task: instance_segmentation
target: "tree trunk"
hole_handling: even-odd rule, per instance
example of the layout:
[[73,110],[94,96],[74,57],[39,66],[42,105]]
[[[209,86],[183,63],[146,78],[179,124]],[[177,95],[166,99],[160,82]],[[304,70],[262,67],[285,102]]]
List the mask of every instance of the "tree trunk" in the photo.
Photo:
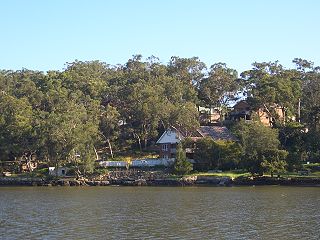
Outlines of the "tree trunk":
[[111,156],[111,158],[115,157],[113,156],[113,152],[110,140],[108,137],[107,141],[109,148]]
[[300,124],[301,114],[301,100],[299,97],[298,104],[298,121]]
[[142,149],[141,140],[139,136],[137,136],[138,140],[138,141],[140,152],[142,152]]
[[133,132],[134,139],[135,137],[138,141],[140,152],[142,152],[142,148],[140,136],[138,134],[134,133]]
[[146,151],[147,147],[147,139],[144,139],[144,148]]
[[284,107],[282,108],[283,116],[283,124],[286,125],[286,111]]
[[96,160],[99,160],[99,158],[96,148],[93,146],[94,151],[96,156]]
[[30,173],[31,172],[33,171],[32,165],[31,167],[32,162],[31,164],[32,158],[32,154],[30,154],[27,158],[26,156],[27,163],[26,164]]
[[58,176],[58,159],[56,156],[55,161],[55,174],[57,178]]

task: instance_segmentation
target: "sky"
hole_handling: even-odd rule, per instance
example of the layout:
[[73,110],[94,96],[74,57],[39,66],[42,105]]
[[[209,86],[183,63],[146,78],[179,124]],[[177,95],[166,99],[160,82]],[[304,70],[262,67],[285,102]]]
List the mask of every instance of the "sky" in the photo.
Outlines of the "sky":
[[159,0],[0,0],[0,69],[7,69],[18,70],[24,68],[43,71],[52,70],[62,70],[67,62],[72,62],[76,59],[82,61],[99,60],[112,65],[123,64],[135,54],[140,54],[146,58],[153,55],[159,58],[161,62],[165,63],[169,62],[171,56],[188,57],[198,56],[209,67],[216,62],[225,62],[227,66],[235,69],[239,72],[250,69],[253,62],[278,61],[287,68],[295,67],[292,63],[293,58],[298,57],[313,61],[318,67],[320,63],[320,33],[319,29],[320,19],[320,1],[316,0]]

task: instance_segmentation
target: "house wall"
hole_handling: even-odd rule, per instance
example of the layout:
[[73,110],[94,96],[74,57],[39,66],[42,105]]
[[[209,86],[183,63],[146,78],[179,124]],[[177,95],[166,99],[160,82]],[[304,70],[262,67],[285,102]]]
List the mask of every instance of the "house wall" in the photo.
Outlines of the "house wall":
[[68,172],[69,168],[65,167],[58,167],[58,169],[57,169],[54,167],[49,167],[49,175],[62,177],[66,176],[67,172]]
[[[259,109],[257,113],[262,124],[266,126],[271,126],[272,118],[267,112],[262,109]],[[284,118],[282,110],[280,107],[278,107],[274,109],[275,112],[278,118],[281,122],[284,121]]]
[[[175,158],[176,152],[176,148],[177,144],[176,143],[170,144],[172,143],[161,143],[163,144],[159,144],[159,157],[162,158]],[[167,147],[163,147],[166,145],[167,145]]]
[[261,109],[259,109],[257,113],[259,117],[261,123],[266,126],[270,126],[271,122],[271,120],[269,114],[268,114]]
[[[251,120],[251,118],[252,114],[256,114],[258,116],[261,123],[266,126],[271,126],[272,118],[265,109],[261,108],[257,111],[253,111],[248,103],[244,101],[241,101],[235,105],[233,111],[232,111],[230,116],[230,120],[241,120],[239,119],[243,118],[246,120]],[[278,107],[274,106],[273,109],[277,115],[280,121],[283,121],[284,119],[283,113],[281,107]]]

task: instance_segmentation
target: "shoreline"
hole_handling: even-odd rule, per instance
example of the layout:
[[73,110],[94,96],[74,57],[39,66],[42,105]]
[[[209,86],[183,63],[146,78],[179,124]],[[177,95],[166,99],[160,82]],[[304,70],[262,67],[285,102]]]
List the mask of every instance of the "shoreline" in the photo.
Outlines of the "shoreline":
[[222,186],[226,187],[239,186],[270,186],[274,185],[283,186],[303,186],[320,187],[320,178],[311,178],[306,177],[302,178],[284,178],[256,177],[255,178],[249,177],[233,179],[229,177],[196,176],[191,177],[183,177],[175,179],[142,179],[122,178],[102,180],[92,179],[86,179],[64,178],[50,180],[34,177],[35,178],[27,177],[0,177],[0,186],[45,186],[49,187],[62,186],[174,186],[178,187],[185,186]]

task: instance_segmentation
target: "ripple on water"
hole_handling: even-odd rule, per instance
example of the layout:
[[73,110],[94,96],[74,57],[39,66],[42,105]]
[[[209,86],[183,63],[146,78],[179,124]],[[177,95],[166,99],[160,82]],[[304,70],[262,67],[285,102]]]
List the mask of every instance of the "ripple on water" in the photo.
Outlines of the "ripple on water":
[[22,188],[5,188],[0,188],[0,239],[273,239],[319,239],[320,214],[316,210],[320,203],[320,188],[250,187],[219,188],[209,187],[188,187],[184,188],[174,187],[170,188],[164,187],[116,187],[72,188],[34,188],[30,187]]

